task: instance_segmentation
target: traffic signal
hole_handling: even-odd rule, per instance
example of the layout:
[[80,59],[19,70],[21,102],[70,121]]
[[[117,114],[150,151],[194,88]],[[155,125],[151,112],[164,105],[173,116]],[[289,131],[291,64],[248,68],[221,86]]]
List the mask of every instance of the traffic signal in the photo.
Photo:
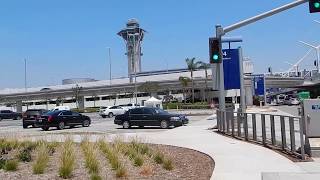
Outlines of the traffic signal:
[[219,63],[223,62],[222,61],[222,59],[220,51],[221,51],[220,49],[220,45],[221,43],[219,39],[217,38],[210,38],[209,41],[209,50],[210,60],[210,64]]
[[309,0],[309,7],[310,13],[320,12],[320,0]]

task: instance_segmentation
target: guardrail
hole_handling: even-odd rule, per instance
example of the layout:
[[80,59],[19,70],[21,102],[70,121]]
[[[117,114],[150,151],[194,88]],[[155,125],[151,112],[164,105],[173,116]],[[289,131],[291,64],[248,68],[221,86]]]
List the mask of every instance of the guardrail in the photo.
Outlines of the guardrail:
[[294,155],[304,160],[306,159],[306,155],[305,148],[308,147],[308,139],[305,134],[305,127],[304,118],[292,116],[276,115],[272,114],[250,113],[245,113],[229,111],[225,111],[217,110],[217,125],[218,131],[222,133],[227,135],[249,141],[261,144],[264,146],[269,146],[286,152],[286,153]]

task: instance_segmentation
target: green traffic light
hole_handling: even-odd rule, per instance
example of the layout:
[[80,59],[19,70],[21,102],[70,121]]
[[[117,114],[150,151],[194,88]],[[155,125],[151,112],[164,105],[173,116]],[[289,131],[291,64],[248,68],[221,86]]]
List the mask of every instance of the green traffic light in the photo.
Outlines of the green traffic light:
[[220,57],[216,54],[214,55],[213,56],[213,60],[218,60],[219,58]]
[[315,8],[320,8],[320,2],[315,2],[314,5]]

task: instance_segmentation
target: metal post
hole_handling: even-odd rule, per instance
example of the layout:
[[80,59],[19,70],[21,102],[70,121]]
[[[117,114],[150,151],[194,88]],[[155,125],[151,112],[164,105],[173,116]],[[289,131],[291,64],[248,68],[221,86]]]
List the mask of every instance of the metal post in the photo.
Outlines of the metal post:
[[289,117],[289,121],[290,133],[290,139],[291,151],[294,152],[295,152],[295,139],[294,124],[294,119],[293,117]]
[[262,130],[262,141],[263,145],[266,145],[266,129],[265,118],[265,114],[261,114],[261,118]]
[[242,113],[238,112],[237,113],[237,131],[238,137],[241,137],[241,119]]
[[235,126],[234,125],[235,121],[234,123],[234,117],[232,115],[231,121],[231,125],[232,131],[231,129],[232,133],[232,136],[235,136],[234,131]]
[[[218,64],[218,67],[217,67],[219,75],[219,109],[221,110],[225,110],[225,95],[224,82],[224,78],[223,61],[222,46],[222,42],[221,44],[220,42],[220,57],[222,58],[222,62]],[[216,25],[216,39],[217,37],[221,43],[221,39],[221,38],[223,34],[223,27],[222,29],[221,25]]]
[[245,140],[248,141],[248,117],[246,113],[243,113],[244,121],[244,128]]
[[300,5],[309,1],[310,0],[297,0],[295,1],[280,7],[274,9],[256,16],[250,18],[232,25],[225,28],[224,31],[226,33],[242,27],[258,21],[265,18],[269,17],[284,11],[295,7]]
[[256,124],[256,114],[252,114],[252,120],[253,134],[253,140],[256,141],[257,141],[257,137]]
[[304,160],[305,160],[305,147],[304,149],[305,145],[303,133],[304,129],[303,120],[303,118],[300,118],[299,121],[299,127],[300,141],[301,149],[300,147],[301,151],[301,159]]
[[110,82],[109,83],[111,87],[112,81],[112,73],[111,60],[111,48],[110,47],[108,48],[109,52],[109,78]]
[[25,77],[24,76],[25,80],[24,78],[25,81],[25,92],[27,92],[27,61],[25,57],[24,61],[24,65],[25,75],[24,73]]
[[242,49],[241,47],[237,48],[239,49],[239,64],[240,72],[239,70],[240,74],[240,100],[241,108],[241,112],[244,113],[246,112],[246,108],[245,95],[244,83],[243,62],[243,54]]
[[286,146],[286,138],[285,125],[284,116],[280,116],[281,131],[282,145],[282,149],[285,150]]
[[316,50],[317,56],[317,72],[320,73],[319,70],[319,64],[320,54],[319,50],[320,51],[319,47],[320,49],[319,45]]
[[274,145],[275,147],[276,143],[275,128],[275,124],[274,115],[271,115],[270,117],[271,131],[271,137],[272,145]]

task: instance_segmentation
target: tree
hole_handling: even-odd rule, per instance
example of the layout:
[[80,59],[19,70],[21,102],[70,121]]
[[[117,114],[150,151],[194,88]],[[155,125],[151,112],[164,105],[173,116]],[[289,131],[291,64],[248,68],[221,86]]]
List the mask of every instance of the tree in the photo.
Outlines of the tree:
[[205,101],[208,101],[206,91],[207,93],[208,87],[207,81],[208,75],[208,69],[212,66],[208,63],[204,63],[206,62],[199,61],[200,66],[199,67],[200,69],[204,69],[205,71],[205,91],[204,98],[205,96]]
[[185,77],[181,76],[180,75],[179,80],[183,88],[183,92],[184,104],[186,101],[186,90],[188,86],[190,81],[191,81],[189,77]]
[[160,88],[159,84],[156,82],[154,82],[148,81],[144,83],[138,87],[138,90],[142,92],[146,92],[150,94],[150,98],[152,95],[152,93],[156,93]]
[[195,100],[194,93],[194,86],[193,73],[198,67],[199,66],[199,62],[196,62],[196,57],[195,59],[194,57],[190,59],[188,58],[185,60],[187,64],[188,70],[189,70],[191,74],[192,90],[192,101],[194,104],[194,98]]

